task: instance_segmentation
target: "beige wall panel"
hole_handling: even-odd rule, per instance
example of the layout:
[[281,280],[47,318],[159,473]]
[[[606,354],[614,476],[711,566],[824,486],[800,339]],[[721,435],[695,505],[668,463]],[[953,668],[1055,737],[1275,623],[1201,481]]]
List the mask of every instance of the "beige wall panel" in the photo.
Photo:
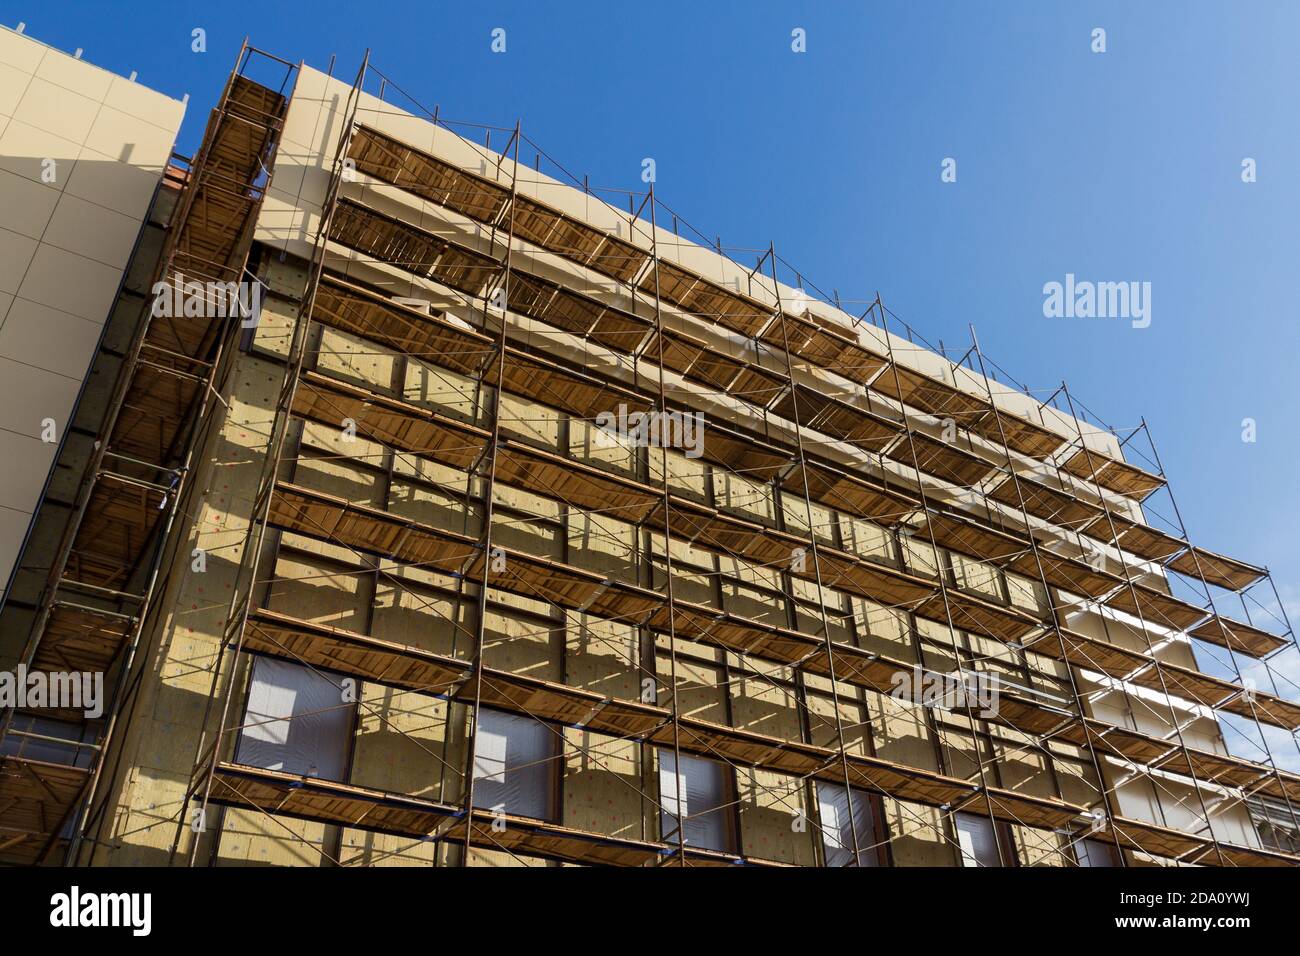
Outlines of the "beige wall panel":
[[549,622],[556,616],[556,608],[549,601],[539,598],[535,599],[522,594],[499,589],[490,578],[487,594],[489,604],[509,609],[508,614],[529,615],[541,621]]
[[1011,572],[1003,573],[1011,603],[1014,606],[1035,613],[1045,612],[1048,608],[1048,603],[1041,583]]
[[938,769],[932,738],[924,717],[923,709],[901,701],[891,696],[867,692],[873,738],[877,757],[934,771]]
[[288,550],[300,551],[351,569],[359,569],[370,567],[357,552],[349,547],[328,541],[282,531],[280,534],[282,547]]
[[628,839],[643,839],[642,810],[643,749],[640,744],[574,728],[564,728],[563,801],[563,821],[566,826]]
[[1098,806],[1102,803],[1101,791],[1097,781],[1096,773],[1085,754],[1083,760],[1077,761],[1060,759],[1054,762],[1062,800],[1089,807]]
[[890,850],[895,866],[935,866],[948,867],[956,865],[955,851],[951,840],[947,837],[943,813],[936,808],[885,797],[883,801],[890,840]]
[[747,856],[805,866],[816,865],[814,828],[809,822],[809,810],[805,785],[797,779],[762,770],[741,767],[736,769],[739,826],[742,846]]
[[458,496],[433,488],[404,481],[394,478],[388,496],[387,511],[444,530],[477,536],[481,526],[481,510],[474,504],[468,511]]
[[[40,491],[46,479],[53,456],[54,445],[44,443],[27,436],[0,430],[0,461],[5,462],[5,469],[0,474],[0,507],[16,514],[30,515],[24,508],[30,507]],[[20,536],[26,531],[27,523],[25,518],[18,526],[17,532]]]
[[26,299],[17,299],[9,309],[7,317],[0,326],[0,354],[37,368],[79,381],[88,373],[86,362],[96,347],[102,330],[102,325]]
[[732,725],[745,730],[785,739],[799,740],[803,737],[798,702],[793,690],[765,679],[741,674],[732,676],[730,684],[731,697]]
[[[557,867],[561,865],[557,862],[534,857],[527,857],[498,849],[482,847],[479,842],[471,846],[469,866],[474,867],[503,868],[522,868]],[[456,851],[459,852],[459,844]]]
[[648,453],[648,483],[653,486],[660,486],[664,483],[665,453],[669,488],[676,493],[702,502],[707,499],[707,479],[708,465],[702,459],[691,459],[674,450],[651,447]]
[[66,251],[82,256],[118,271],[125,271],[144,216],[131,216],[108,209],[96,203],[65,193],[53,211],[42,241]]
[[358,504],[374,507],[384,507],[381,475],[345,459],[340,459],[329,453],[310,448],[303,448],[292,468],[292,479],[296,484]]
[[[958,778],[977,781],[980,771],[974,742],[964,724],[956,714],[945,714],[943,718],[946,724],[957,724],[961,726],[938,726],[937,733],[942,748],[947,774]],[[985,760],[986,774],[990,769],[987,754],[980,753],[980,757]]]
[[561,414],[555,410],[505,392],[502,396],[500,407],[500,426],[503,433],[549,449],[557,448],[559,441],[559,425]]
[[[715,576],[706,571],[688,570],[674,563],[673,575],[674,601],[686,602],[715,608],[718,604],[715,591],[717,582]],[[666,593],[666,584],[661,565],[655,572],[652,586],[646,578],[638,581],[641,585],[650,587],[660,593]]]
[[268,606],[272,609],[304,620],[364,633],[368,606],[370,602],[368,577],[351,570],[342,570],[331,563],[314,561],[310,557],[282,552],[275,563],[275,578],[269,591]]
[[[123,270],[42,242],[34,252],[18,291],[20,297],[40,302],[102,325],[111,309]],[[67,281],[70,275],[78,276],[76,283]]]
[[[1123,784],[1115,787],[1113,799],[1118,815],[1132,819],[1156,822],[1161,820],[1159,801],[1154,783],[1150,778],[1139,776]],[[1106,775],[1113,780],[1123,775],[1123,771],[1112,762],[1106,761],[1103,765]]]
[[489,667],[551,681],[561,681],[563,674],[563,627],[557,624],[548,624],[529,618],[508,616],[490,608],[485,618],[484,637],[484,660]]
[[317,368],[320,372],[363,386],[390,393],[393,380],[396,358],[393,352],[369,341],[326,327],[322,327]]
[[787,627],[789,623],[784,598],[770,593],[723,580],[722,584],[723,602],[724,609],[735,614],[772,626]]
[[716,505],[719,509],[733,510],[768,523],[775,521],[775,509],[770,486],[759,484],[743,477],[718,468],[712,468],[713,486]]
[[492,389],[485,387],[478,390],[473,379],[425,363],[412,357],[408,362],[401,396],[405,401],[431,408],[467,421],[477,421],[487,409],[492,408]]
[[[37,239],[4,229],[0,229],[0,293],[9,294],[11,303],[12,296],[18,292],[25,274],[38,245]],[[0,150],[4,147],[0,141]]]
[[511,509],[525,512],[529,517],[546,520],[556,520],[563,516],[564,508],[558,501],[525,490],[498,483],[493,487],[493,499],[497,504]]
[[568,685],[622,700],[641,700],[643,680],[651,677],[639,669],[639,636],[636,628],[623,622],[605,620],[583,613],[567,612],[565,681]]
[[355,785],[439,801],[461,793],[459,783],[464,768],[463,739],[448,740],[448,702],[434,697],[368,683],[361,692],[350,782]]
[[579,419],[569,418],[569,455],[576,460],[609,470],[629,475],[636,475],[638,458],[635,448],[628,443],[615,440],[592,423]]
[[471,597],[458,602],[451,596],[405,586],[390,575],[382,575],[378,581],[372,626],[372,636],[438,654],[468,656],[472,651],[476,605]]
[[279,356],[284,357],[288,355],[297,318],[297,305],[272,295],[264,296],[257,327],[254,333],[254,348]]
[[327,841],[332,828],[318,823],[279,816],[270,816],[257,810],[230,808],[225,811],[217,858],[217,865],[253,866],[321,866],[327,859]]
[[[676,664],[677,709],[680,716],[695,718],[721,724],[727,724],[726,706],[724,690],[720,685],[720,673],[717,667],[682,659],[679,654]],[[666,648],[661,648],[657,658],[659,684],[658,705],[666,707],[671,706],[671,663]]]
[[872,522],[848,515],[840,515],[838,520],[843,538],[842,548],[861,557],[876,559],[894,563],[896,558],[894,540],[888,530]]
[[869,600],[853,597],[850,602],[859,646],[863,649],[906,662],[914,661],[916,656],[906,614],[898,609],[890,608]]
[[[812,683],[807,681],[809,690],[807,694],[807,719],[809,726],[809,741],[815,745],[838,750],[841,733],[846,752],[865,756],[871,753],[866,711],[854,693],[844,685],[839,686],[838,708],[839,724],[837,729],[836,710],[832,697],[826,691],[814,693]],[[825,682],[828,691],[830,682]]]
[[360,867],[427,867],[437,865],[437,848],[435,844],[406,837],[355,829],[344,828],[342,837],[339,861],[343,866]]
[[[522,552],[529,555],[561,560],[563,549],[562,538],[564,533],[557,525],[537,523],[524,516],[506,513],[498,510],[493,513],[492,545]],[[572,555],[573,563],[581,565],[577,555]]]
[[84,143],[95,122],[99,106],[95,99],[69,89],[39,75],[43,71],[38,68],[38,75],[31,79],[13,116],[15,120],[28,124],[72,142]]
[[394,455],[393,466],[395,474],[408,478],[418,479],[422,482],[438,485],[455,494],[481,498],[486,482],[480,475],[470,480],[466,471],[439,463],[429,458],[404,453]]
[[1017,792],[1044,797],[1057,797],[1057,792],[1047,757],[1036,750],[1030,743],[1028,738],[1009,729],[992,726],[991,730],[995,757],[1001,786]]
[[[809,511],[808,504],[801,495],[785,494],[782,498],[786,528],[793,534],[804,536],[809,534]],[[814,501],[811,507],[811,518],[818,540],[829,544],[833,542],[837,518],[836,512]]]
[[[303,446],[320,457],[338,460],[343,466],[352,467],[367,465],[372,469],[383,467],[384,446],[372,440],[359,429],[350,438],[344,428],[304,420],[301,425]],[[356,466],[351,462],[343,459],[355,459]]]
[[1013,851],[1020,865],[1040,867],[1064,867],[1074,865],[1073,859],[1067,850],[1062,849],[1064,842],[1061,837],[1052,832],[1012,824],[1013,844]]
[[568,553],[570,562],[578,567],[612,577],[623,582],[634,584],[639,583],[636,562],[636,528],[631,524],[601,515],[571,511],[568,522]]
[[[8,580],[30,521],[31,515],[27,512],[0,505],[0,580]],[[9,662],[9,635],[0,635],[0,644],[4,649],[0,654],[0,659],[7,667]],[[15,661],[20,650],[15,649],[14,654]],[[19,642],[14,641],[15,648]]]
[[905,565],[911,573],[932,578],[936,576],[938,566],[933,546],[927,541],[923,541],[914,536],[903,536],[902,541]]
[[[18,174],[9,170],[0,169],[0,197],[6,204],[4,228],[24,237],[39,241],[46,228],[60,198],[60,193],[57,187]],[[6,281],[6,287],[12,286],[15,291],[17,287],[12,278]],[[16,265],[11,262],[8,268],[15,269]]]

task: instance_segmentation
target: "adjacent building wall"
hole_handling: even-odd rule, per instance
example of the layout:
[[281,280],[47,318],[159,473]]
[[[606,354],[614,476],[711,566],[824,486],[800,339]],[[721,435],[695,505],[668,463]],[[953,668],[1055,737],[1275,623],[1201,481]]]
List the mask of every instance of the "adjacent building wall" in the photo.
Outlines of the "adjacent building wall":
[[0,249],[0,462],[0,584],[6,588],[61,443],[66,439],[73,411],[173,147],[185,110],[182,103],[5,28],[0,28]]

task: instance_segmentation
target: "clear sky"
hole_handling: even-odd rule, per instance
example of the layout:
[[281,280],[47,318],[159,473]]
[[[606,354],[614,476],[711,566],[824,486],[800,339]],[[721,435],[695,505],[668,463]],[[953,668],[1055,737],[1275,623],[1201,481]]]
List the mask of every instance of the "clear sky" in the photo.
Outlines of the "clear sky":
[[[191,152],[243,38],[287,58],[353,76],[368,45],[380,70],[445,117],[510,126],[519,118],[530,138],[594,185],[640,188],[641,160],[655,158],[659,197],[705,233],[736,249],[776,247],[813,282],[850,300],[880,296],[930,341],[964,352],[973,322],[985,353],[1042,399],[1064,381],[1096,417],[1122,430],[1148,421],[1194,542],[1272,568],[1293,620],[1300,619],[1297,351],[1295,294],[1300,248],[1299,4],[1285,2],[999,3],[949,2],[473,2],[296,3],[227,1],[200,12],[178,3],[3,2],[3,23],[27,22],[29,34],[174,95],[192,94],[180,151]],[[1150,325],[1139,329],[1126,319],[1045,318],[1043,286],[1070,273],[1082,280],[1150,282]],[[207,53],[191,52],[192,29],[206,30]],[[492,30],[506,30],[506,53],[491,52]],[[944,159],[956,160],[956,182],[940,181]],[[806,53],[791,51],[794,29],[806,32]],[[1256,182],[1241,181],[1246,158],[1255,160]],[[1095,27],[1105,29],[1105,53],[1093,52]],[[1152,522],[1174,516],[1161,495]],[[1246,418],[1255,421],[1256,441],[1241,440]],[[1295,653],[1281,663],[1300,682]]]

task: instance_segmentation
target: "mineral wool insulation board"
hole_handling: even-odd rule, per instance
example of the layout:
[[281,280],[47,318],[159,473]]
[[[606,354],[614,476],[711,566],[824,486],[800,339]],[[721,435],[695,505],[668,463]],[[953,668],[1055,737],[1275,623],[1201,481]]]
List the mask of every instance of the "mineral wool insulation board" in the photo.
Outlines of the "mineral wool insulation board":
[[[7,589],[11,574],[136,242],[174,145],[184,113],[183,103],[8,29],[0,28],[0,587]],[[43,440],[46,419],[53,421],[55,442]]]

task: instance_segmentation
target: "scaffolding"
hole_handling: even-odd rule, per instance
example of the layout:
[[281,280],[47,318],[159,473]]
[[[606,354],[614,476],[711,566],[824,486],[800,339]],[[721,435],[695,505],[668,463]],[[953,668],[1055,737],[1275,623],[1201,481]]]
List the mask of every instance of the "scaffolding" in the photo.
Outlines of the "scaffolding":
[[[275,366],[282,377],[199,740],[171,851],[195,864],[216,859],[223,807],[251,811],[297,840],[288,818],[430,842],[467,867],[478,848],[518,857],[597,865],[787,865],[789,861],[688,845],[676,797],[624,780],[657,815],[677,819],[668,831],[633,838],[498,812],[476,804],[478,727],[485,707],[535,721],[566,744],[566,727],[672,752],[711,759],[735,771],[768,771],[794,781],[814,832],[826,832],[815,786],[844,786],[852,863],[891,860],[896,833],[879,828],[886,798],[905,825],[957,847],[956,814],[988,818],[1002,865],[1016,862],[1009,828],[1041,833],[1051,862],[1076,866],[1079,840],[1107,840],[1122,864],[1135,852],[1178,864],[1298,865],[1300,856],[1225,839],[1214,818],[1264,796],[1284,805],[1294,825],[1300,778],[1277,765],[1199,748],[1185,733],[1203,715],[1221,713],[1297,733],[1300,704],[1246,684],[1237,657],[1268,661],[1294,644],[1289,621],[1280,635],[1253,623],[1251,590],[1270,579],[1265,569],[1190,545],[1175,503],[1177,534],[1136,519],[1153,494],[1173,495],[1153,447],[1150,470],[1097,449],[1064,385],[1028,415],[999,400],[980,344],[930,375],[899,354],[916,334],[876,297],[858,320],[834,321],[789,293],[810,285],[768,244],[741,289],[715,282],[664,250],[659,216],[681,221],[650,189],[627,195],[616,233],[521,192],[521,148],[536,146],[516,123],[502,151],[482,147],[479,172],[420,149],[361,117],[369,78],[396,89],[366,56],[340,114],[325,192],[288,347]],[[251,657],[295,662],[332,683],[348,678],[431,697],[464,708],[467,725],[458,799],[436,799],[241,763],[235,743],[250,721],[238,711]],[[453,600],[474,602],[473,625],[445,619],[468,651],[448,655],[273,609],[268,599],[286,534],[348,551],[370,578],[423,601],[403,568],[455,581]],[[650,697],[622,698],[493,665],[485,652],[488,611],[515,602],[626,625],[639,635],[629,674],[652,685]],[[710,408],[698,449],[710,477],[761,488],[774,505],[765,515],[738,509],[674,483],[665,444],[639,449],[632,469],[613,469],[531,441],[504,407],[505,398],[589,424],[613,409],[664,416]],[[395,460],[435,463],[464,474],[464,531],[316,488],[300,474],[307,426],[352,433],[384,451],[381,465],[345,455],[391,484]],[[625,574],[495,538],[499,488],[537,496],[572,514],[602,515],[634,526],[637,546]],[[933,676],[1001,675],[998,708],[917,706],[935,750],[933,769],[877,754],[867,693],[888,695],[919,669]],[[683,712],[681,669],[700,664],[683,642],[711,649],[723,670],[794,696],[801,740]],[[473,413],[462,415],[324,369],[322,329],[474,382]],[[712,602],[677,591],[684,548],[766,573],[777,581],[785,621],[726,607],[717,571]],[[421,307],[348,273],[356,263],[379,265],[447,290],[449,306]],[[880,652],[854,620],[853,599],[899,620],[915,660]],[[1182,634],[1227,652],[1236,681],[1168,661],[1165,647]],[[1118,791],[1141,777],[1177,817],[1160,823],[1125,816]],[[1057,795],[1033,794],[1005,777],[1007,756],[1024,753],[1045,764]],[[1100,719],[1096,706],[1113,698],[1170,730],[1162,735]],[[439,228],[385,200],[395,192],[463,218],[466,228]],[[1223,616],[1209,586],[1240,595],[1245,621]],[[883,544],[867,548],[845,531],[856,520],[879,530]],[[752,780],[778,808],[797,815],[789,790]],[[1071,628],[1070,617],[1087,611],[1104,621],[1104,637]],[[1200,586],[1201,597],[1179,598],[1165,582],[1171,572]],[[857,821],[853,793],[869,794],[875,829]],[[590,202],[616,213],[586,182],[568,177]],[[578,359],[558,346],[560,334],[583,344]],[[969,564],[989,569],[991,585],[967,578]],[[1068,799],[1057,774],[1078,776]],[[424,111],[440,133],[455,125]]]

